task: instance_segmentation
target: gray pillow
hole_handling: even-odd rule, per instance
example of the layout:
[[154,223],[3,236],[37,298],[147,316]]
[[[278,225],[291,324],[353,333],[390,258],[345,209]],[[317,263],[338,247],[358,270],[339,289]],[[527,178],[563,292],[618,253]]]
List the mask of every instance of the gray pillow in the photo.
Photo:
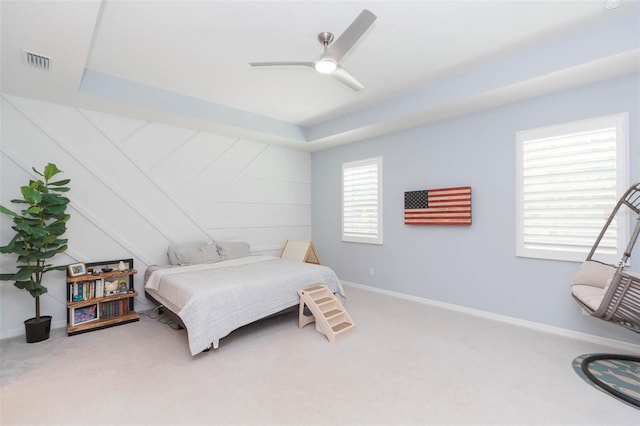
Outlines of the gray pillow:
[[169,261],[173,265],[186,265],[206,263],[214,263],[222,259],[218,253],[216,246],[214,242],[192,242],[188,243],[174,244],[169,247],[168,252]]
[[226,260],[231,259],[240,258],[250,256],[250,247],[248,243],[242,242],[229,241],[227,242],[218,242],[217,245],[219,254]]

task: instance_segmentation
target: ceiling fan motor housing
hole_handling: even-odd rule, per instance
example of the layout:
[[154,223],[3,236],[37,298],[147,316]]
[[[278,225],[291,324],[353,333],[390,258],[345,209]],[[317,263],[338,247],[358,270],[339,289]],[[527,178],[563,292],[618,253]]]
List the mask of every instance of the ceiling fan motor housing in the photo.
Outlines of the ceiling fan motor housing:
[[333,33],[329,32],[322,32],[318,34],[318,40],[325,48],[334,40],[334,36]]

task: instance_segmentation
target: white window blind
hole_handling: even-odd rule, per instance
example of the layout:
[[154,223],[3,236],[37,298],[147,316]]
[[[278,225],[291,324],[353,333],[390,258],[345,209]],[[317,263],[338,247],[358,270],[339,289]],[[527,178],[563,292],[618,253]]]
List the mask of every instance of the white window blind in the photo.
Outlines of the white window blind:
[[[627,137],[626,130],[626,113],[603,117],[539,129],[517,132],[517,256],[560,260],[583,261],[591,248],[627,183],[626,154]],[[618,263],[627,240],[628,230],[628,218],[616,218],[601,242],[596,258],[607,263]]]
[[343,200],[342,223],[342,241],[378,244],[382,244],[382,157],[377,157],[372,159],[343,163],[342,172]]

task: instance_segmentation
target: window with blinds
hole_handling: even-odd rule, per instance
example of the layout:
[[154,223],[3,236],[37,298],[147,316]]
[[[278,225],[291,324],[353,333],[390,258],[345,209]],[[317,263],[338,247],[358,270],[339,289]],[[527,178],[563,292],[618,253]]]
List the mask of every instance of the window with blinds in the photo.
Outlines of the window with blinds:
[[342,170],[342,193],[343,197],[342,222],[342,241],[377,244],[382,244],[382,157],[377,157],[372,159],[343,163]]
[[[617,114],[609,116],[537,129],[518,132],[516,136],[517,146],[517,239],[516,256],[572,261],[584,261],[627,183],[627,114]],[[628,218],[616,218],[602,241],[594,258],[609,263],[616,263],[620,260],[628,234]]]

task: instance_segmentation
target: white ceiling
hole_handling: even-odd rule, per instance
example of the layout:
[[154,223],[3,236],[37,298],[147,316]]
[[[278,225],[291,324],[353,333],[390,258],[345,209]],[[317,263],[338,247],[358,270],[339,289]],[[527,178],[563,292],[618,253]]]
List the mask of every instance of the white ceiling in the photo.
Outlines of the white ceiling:
[[[1,1],[2,68],[1,75],[2,92],[64,104],[287,144],[310,150],[346,143],[528,97],[637,71],[640,67],[639,43],[640,11],[638,1],[626,0],[617,9],[605,11],[602,0],[516,1],[469,0],[465,1],[64,1]],[[323,51],[315,36],[323,30],[339,36],[365,7],[379,18],[342,61],[342,65],[367,87],[358,94],[335,80],[306,68],[253,69],[248,61],[316,60]],[[49,73],[27,67],[21,57],[23,48],[52,58]]]

